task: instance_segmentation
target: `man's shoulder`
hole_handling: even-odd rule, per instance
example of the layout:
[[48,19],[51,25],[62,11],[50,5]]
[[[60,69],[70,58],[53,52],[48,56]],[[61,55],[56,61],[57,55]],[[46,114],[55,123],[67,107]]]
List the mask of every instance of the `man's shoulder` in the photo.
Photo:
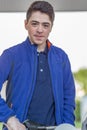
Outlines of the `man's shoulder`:
[[24,50],[25,42],[26,41],[22,41],[24,42],[18,43],[17,44],[10,47],[5,50],[6,51],[12,53],[20,53],[18,54],[22,53],[20,52]]
[[67,53],[65,52],[66,51],[61,48],[54,45],[52,45],[52,50],[58,55],[67,56]]
[[50,52],[52,52],[54,57],[56,57],[56,60],[59,62],[63,63],[69,61],[69,56],[68,55],[63,49],[56,46],[52,45],[52,50],[51,48],[52,51]]
[[14,59],[19,59],[24,56],[22,55],[25,55],[26,51],[25,46],[25,42],[20,42],[22,43],[19,43],[4,50],[2,54],[0,55],[2,56],[9,57],[7,58]]
[[69,61],[69,57],[67,53],[62,49],[53,45],[51,51],[52,49],[53,55],[58,62],[64,64],[68,61]]

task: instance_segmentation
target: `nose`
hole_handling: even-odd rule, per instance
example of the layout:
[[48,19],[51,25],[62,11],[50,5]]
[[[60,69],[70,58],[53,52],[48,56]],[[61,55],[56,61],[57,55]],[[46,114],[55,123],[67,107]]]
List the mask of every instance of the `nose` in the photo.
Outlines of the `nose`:
[[37,32],[42,33],[43,32],[43,28],[42,25],[39,25],[37,29]]

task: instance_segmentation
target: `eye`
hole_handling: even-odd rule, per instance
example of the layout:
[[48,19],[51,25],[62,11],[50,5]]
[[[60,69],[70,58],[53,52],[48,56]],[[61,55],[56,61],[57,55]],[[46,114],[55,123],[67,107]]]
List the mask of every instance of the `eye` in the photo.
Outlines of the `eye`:
[[44,28],[48,28],[49,26],[49,24],[43,24]]
[[31,25],[35,27],[39,24],[36,22],[32,22]]

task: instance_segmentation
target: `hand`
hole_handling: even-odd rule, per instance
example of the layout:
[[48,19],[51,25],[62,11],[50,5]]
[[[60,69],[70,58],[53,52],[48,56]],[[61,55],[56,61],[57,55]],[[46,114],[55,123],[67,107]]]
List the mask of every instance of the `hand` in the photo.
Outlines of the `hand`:
[[14,117],[9,118],[6,125],[8,129],[9,130],[26,130],[26,127],[21,123],[19,121],[16,117],[12,116]]

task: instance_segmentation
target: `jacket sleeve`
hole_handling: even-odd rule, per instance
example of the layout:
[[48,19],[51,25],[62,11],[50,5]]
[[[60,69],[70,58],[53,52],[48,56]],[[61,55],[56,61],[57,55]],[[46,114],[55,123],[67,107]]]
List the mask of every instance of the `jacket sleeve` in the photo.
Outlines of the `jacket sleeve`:
[[8,80],[9,75],[11,70],[12,62],[12,57],[11,53],[7,50],[5,50],[0,57],[0,122],[6,122],[7,121],[9,117],[15,115],[14,111],[7,106],[9,105],[7,105],[5,100],[1,97],[1,92],[3,84],[6,80]]
[[70,62],[68,57],[66,55],[66,61],[65,59],[64,66],[63,74],[64,78],[63,76],[64,80],[63,84],[64,90],[64,106],[63,121],[65,123],[69,123],[73,125],[74,125],[75,117],[74,113],[75,107],[75,87],[73,75],[71,71],[71,67]]

